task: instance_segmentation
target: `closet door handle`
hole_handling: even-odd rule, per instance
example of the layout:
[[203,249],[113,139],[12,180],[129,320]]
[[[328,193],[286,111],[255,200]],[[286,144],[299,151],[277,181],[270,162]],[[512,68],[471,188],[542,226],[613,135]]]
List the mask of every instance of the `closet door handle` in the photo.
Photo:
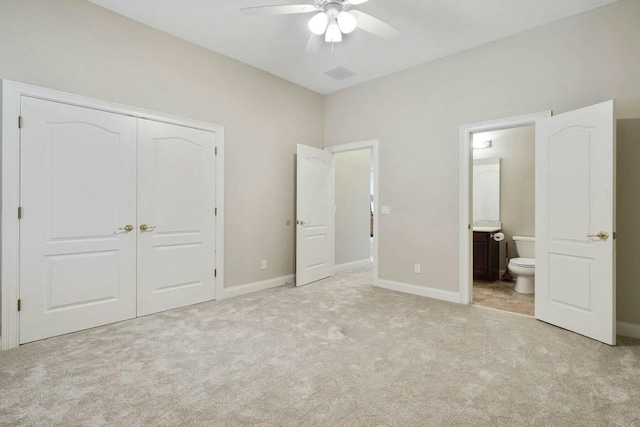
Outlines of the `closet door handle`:
[[130,224],[129,224],[125,226],[117,229],[114,233],[116,235],[121,233],[122,232],[130,232],[134,230],[134,226]]
[[153,231],[156,227],[154,226],[150,226],[146,224],[141,224],[139,228],[140,228],[141,232],[149,232]]

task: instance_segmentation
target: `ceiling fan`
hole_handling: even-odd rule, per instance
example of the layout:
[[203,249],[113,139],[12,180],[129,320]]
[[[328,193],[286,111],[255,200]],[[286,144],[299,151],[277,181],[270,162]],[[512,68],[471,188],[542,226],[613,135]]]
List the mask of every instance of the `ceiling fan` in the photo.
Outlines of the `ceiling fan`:
[[375,35],[388,39],[392,39],[400,35],[400,31],[379,19],[360,11],[351,10],[351,6],[357,6],[370,0],[313,0],[313,4],[280,5],[249,7],[241,9],[242,13],[249,15],[266,15],[299,14],[318,12],[309,20],[308,27],[312,33],[306,47],[306,52],[313,52],[321,47],[323,36],[326,43],[337,43],[342,41],[343,34],[348,34],[359,28]]

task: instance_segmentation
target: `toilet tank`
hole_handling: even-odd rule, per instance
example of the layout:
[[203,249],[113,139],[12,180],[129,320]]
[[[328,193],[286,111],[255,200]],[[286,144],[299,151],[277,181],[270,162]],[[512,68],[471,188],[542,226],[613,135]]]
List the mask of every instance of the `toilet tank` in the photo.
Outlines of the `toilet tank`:
[[513,240],[516,246],[519,257],[535,259],[535,238],[531,237],[519,236],[513,236]]

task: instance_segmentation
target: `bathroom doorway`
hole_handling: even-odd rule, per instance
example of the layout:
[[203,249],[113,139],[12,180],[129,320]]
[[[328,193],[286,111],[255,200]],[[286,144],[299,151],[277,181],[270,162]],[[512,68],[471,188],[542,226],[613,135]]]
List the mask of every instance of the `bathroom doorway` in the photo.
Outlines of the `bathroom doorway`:
[[[533,279],[535,265],[532,240],[535,234],[535,126],[529,125],[512,128],[473,133],[472,156],[472,220],[473,238],[472,255],[473,275],[472,304],[484,307],[533,316],[535,307]],[[531,254],[526,248],[532,249]]]
[[[471,232],[461,234],[461,281],[460,286],[461,302],[530,316],[535,314],[534,293],[515,292],[517,275],[509,267],[509,261],[519,258],[529,258],[524,256],[518,256],[513,237],[533,237],[535,233],[535,122],[540,119],[551,117],[551,111],[515,117],[461,126],[461,226]],[[531,259],[535,258],[535,254],[529,254]]]
[[[611,100],[551,116],[551,111],[461,126],[460,143],[460,302],[466,305],[473,302],[473,249],[472,150],[473,134],[514,128],[535,124],[535,239],[522,235],[522,248],[521,257],[529,258],[530,264],[510,261],[509,265],[518,276],[534,279],[535,318],[610,345],[616,345],[615,257],[616,237],[615,227],[616,161],[615,138],[615,100]],[[516,286],[527,284],[517,279]]]

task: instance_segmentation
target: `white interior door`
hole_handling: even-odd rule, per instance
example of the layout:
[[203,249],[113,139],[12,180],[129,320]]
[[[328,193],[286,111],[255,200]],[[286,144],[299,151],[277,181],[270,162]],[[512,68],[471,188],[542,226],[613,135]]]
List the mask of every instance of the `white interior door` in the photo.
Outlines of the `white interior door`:
[[20,344],[135,317],[136,267],[136,233],[132,231],[136,218],[136,122],[135,118],[26,97],[21,98],[21,108],[24,124],[21,133],[21,196],[22,218],[20,222],[20,296],[22,303],[20,314]]
[[615,291],[615,136],[614,101],[603,103],[538,121],[536,125],[536,231],[535,312],[538,319],[612,345],[616,340]]
[[144,315],[211,300],[215,298],[215,183],[215,155],[216,133],[141,119],[138,125],[138,246],[138,285],[137,300],[138,316]]
[[334,246],[335,216],[334,159],[333,153],[304,145],[298,144],[297,149],[297,215],[296,240],[297,244],[296,255],[296,285],[301,286],[333,275],[335,268]]

